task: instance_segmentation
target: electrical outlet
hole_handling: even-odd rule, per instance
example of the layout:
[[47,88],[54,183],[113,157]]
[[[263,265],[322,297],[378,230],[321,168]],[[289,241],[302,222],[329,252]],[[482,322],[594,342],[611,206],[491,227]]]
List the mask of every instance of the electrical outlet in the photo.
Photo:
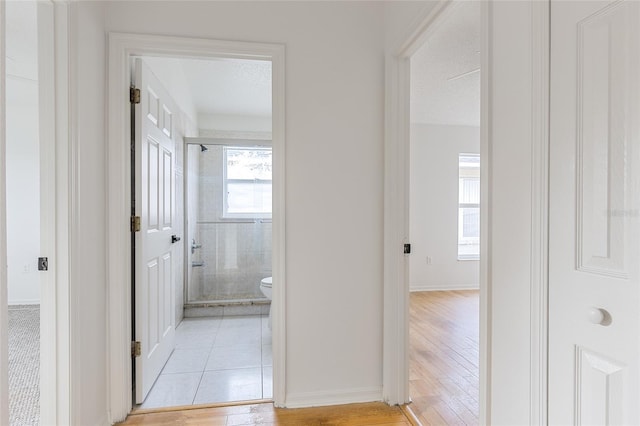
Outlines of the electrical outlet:
[[427,265],[431,265],[432,264],[432,260],[430,256],[427,256],[426,259],[426,263]]
[[25,264],[23,267],[23,273],[29,273],[30,271],[30,266],[29,264]]

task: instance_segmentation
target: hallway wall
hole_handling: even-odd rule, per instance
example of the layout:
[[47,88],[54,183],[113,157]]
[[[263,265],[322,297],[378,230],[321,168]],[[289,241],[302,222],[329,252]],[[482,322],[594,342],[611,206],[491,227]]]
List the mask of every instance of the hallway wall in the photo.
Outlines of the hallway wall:
[[107,183],[105,172],[105,31],[119,31],[286,44],[287,230],[287,404],[296,405],[382,399],[382,291],[383,109],[384,91],[383,4],[360,2],[275,3],[257,2],[81,2],[73,3],[77,62],[76,68],[78,96],[74,121],[80,148],[79,216],[86,234],[79,236],[78,262],[82,287],[77,289],[73,317],[78,326],[72,335],[85,343],[86,351],[74,356],[80,389],[74,389],[74,403],[83,396],[84,406],[76,408],[78,424],[103,424],[106,415],[105,302],[105,191]]

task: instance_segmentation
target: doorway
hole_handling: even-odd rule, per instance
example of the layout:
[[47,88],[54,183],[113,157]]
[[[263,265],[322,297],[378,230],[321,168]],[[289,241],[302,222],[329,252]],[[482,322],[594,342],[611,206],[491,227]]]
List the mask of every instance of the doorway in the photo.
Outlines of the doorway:
[[[272,274],[274,283],[283,283],[273,288],[273,311],[272,320],[273,350],[273,399],[277,402],[279,395],[283,395],[284,355],[284,312],[283,308],[284,292],[284,142],[283,50],[281,46],[176,38],[110,34],[110,62],[113,67],[109,75],[111,88],[118,87],[129,90],[129,81],[125,74],[116,70],[129,70],[132,57],[143,57],[151,61],[183,61],[187,59],[202,62],[232,63],[237,60],[269,62],[272,66],[273,77],[269,84],[273,98],[269,104],[273,115],[270,120],[274,162],[273,167],[273,195],[272,244],[273,250]],[[188,299],[188,286],[179,286],[187,281],[192,262],[202,260],[190,258],[193,243],[189,239],[188,224],[181,219],[176,222],[181,229],[176,228],[171,236],[180,254],[183,265],[181,275],[171,293],[176,310],[172,315],[175,330],[179,331],[181,326],[175,327],[180,321],[193,331],[201,326],[196,322],[212,322],[203,328],[210,332],[214,322],[221,328],[224,318],[215,318],[203,320],[199,318],[180,318],[185,312],[185,303]],[[131,388],[133,375],[126,373],[128,369],[122,355],[131,338],[126,335],[134,323],[132,314],[123,312],[125,321],[121,321],[120,310],[113,301],[110,305],[110,323],[115,331],[110,340],[111,351],[116,354],[111,364],[112,390],[117,389],[121,392]],[[196,125],[190,132],[184,132],[177,145],[176,158],[182,158],[176,163],[183,173],[176,173],[176,200],[188,197],[187,193],[178,194],[179,190],[188,191],[185,187],[189,137],[201,137],[230,139],[247,138],[252,129],[236,132],[235,137],[231,129],[215,128],[206,129]],[[129,128],[129,116],[118,100],[120,94],[113,90],[109,95],[110,105],[115,107],[109,117],[111,135],[130,133],[124,130]],[[130,265],[131,248],[126,246],[123,234],[111,238],[110,249],[118,252],[117,256],[111,257],[110,271],[120,270],[116,265]],[[127,401],[120,396],[112,400],[113,420],[123,418],[132,408],[131,398]],[[132,294],[126,291],[128,286],[120,287],[116,284],[112,296],[117,303],[132,306]],[[118,164],[109,162],[110,173],[124,177],[130,176],[130,171]],[[119,156],[127,154],[127,147],[115,142],[111,145],[113,153]],[[116,203],[109,203],[113,209],[120,212],[129,210],[120,196]],[[200,142],[195,146],[200,153],[206,153],[210,149],[207,142]],[[211,351],[200,356],[205,365],[201,379],[207,374],[207,366]],[[196,315],[199,307],[215,311],[216,306],[196,306],[189,315]],[[111,186],[130,190],[122,180],[118,186],[113,181]],[[181,213],[176,210],[176,218],[182,214],[187,218],[187,211]],[[262,398],[262,376],[260,376],[260,398]],[[199,403],[199,399],[193,397],[191,403]],[[260,313],[260,323],[262,331],[263,317]],[[123,277],[125,285],[131,277]],[[179,115],[174,115],[175,120],[180,120]],[[131,271],[131,266],[126,266],[125,270]],[[195,255],[201,248],[194,248]],[[196,240],[194,247],[202,243]],[[162,366],[170,367],[170,361]],[[231,306],[228,313],[237,307]],[[256,308],[249,303],[248,308]],[[202,117],[204,122],[210,118]],[[258,306],[261,312],[265,308]]]
[[480,209],[480,4],[466,1],[453,7],[435,23],[427,41],[410,56],[410,131],[409,214],[411,253],[409,260],[409,390],[412,402],[409,406],[418,419],[426,423],[445,424],[474,424],[479,422],[479,339]]
[[6,186],[7,299],[2,311],[7,308],[8,346],[8,390],[0,392],[8,396],[8,418],[0,418],[12,425],[31,425],[54,423],[63,413],[58,411],[58,395],[56,366],[58,361],[57,326],[57,289],[56,226],[56,158],[56,118],[53,112],[55,101],[54,59],[56,54],[54,37],[53,2],[9,2],[5,3],[6,43],[4,85],[6,92],[5,104]]
[[[140,219],[140,228],[134,231],[134,334],[140,349],[134,364],[135,403],[142,409],[208,403],[226,403],[271,398],[271,334],[269,321],[272,262],[272,88],[270,61],[227,58],[192,59],[143,57],[132,58],[133,84],[140,97],[133,101],[135,153],[132,158],[135,194],[132,214]],[[224,138],[210,137],[224,133]]]

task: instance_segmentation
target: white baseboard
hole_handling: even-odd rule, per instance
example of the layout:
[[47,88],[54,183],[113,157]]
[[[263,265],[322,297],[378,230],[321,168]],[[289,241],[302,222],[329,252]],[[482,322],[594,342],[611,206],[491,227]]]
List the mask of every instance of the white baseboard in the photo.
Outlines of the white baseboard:
[[8,303],[9,306],[16,305],[39,305],[41,300],[37,299],[15,299],[13,300],[9,300]]
[[284,406],[287,408],[296,408],[320,406],[340,405],[345,404],[369,402],[382,401],[382,387],[373,387],[371,388],[364,388],[343,390],[316,392],[308,392],[296,393],[288,395]]
[[410,286],[410,292],[431,291],[436,291],[459,290],[479,290],[479,284],[459,284],[436,286],[438,285],[419,285],[415,284]]

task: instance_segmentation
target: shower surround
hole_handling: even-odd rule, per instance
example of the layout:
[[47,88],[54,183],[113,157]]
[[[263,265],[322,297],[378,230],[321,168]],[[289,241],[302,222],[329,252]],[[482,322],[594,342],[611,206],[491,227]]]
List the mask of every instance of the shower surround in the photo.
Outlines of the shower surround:
[[[268,304],[259,287],[261,279],[271,275],[272,255],[272,224],[270,218],[229,218],[224,216],[225,188],[224,184],[225,164],[224,147],[220,145],[207,145],[205,151],[198,145],[188,145],[189,168],[188,177],[189,240],[187,244],[191,266],[188,281],[187,300],[192,306],[249,304],[253,303]],[[190,249],[194,241],[194,248]]]

